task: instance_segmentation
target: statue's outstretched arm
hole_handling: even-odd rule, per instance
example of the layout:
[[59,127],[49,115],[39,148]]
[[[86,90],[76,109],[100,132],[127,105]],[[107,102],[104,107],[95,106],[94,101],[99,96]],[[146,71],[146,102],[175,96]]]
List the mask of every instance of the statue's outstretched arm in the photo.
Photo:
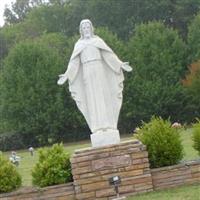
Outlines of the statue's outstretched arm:
[[58,85],[62,85],[67,81],[68,77],[66,73],[62,74],[61,75],[60,73],[59,78],[57,82]]
[[121,66],[121,68],[125,71],[129,72],[132,71],[132,68],[129,64],[129,62],[124,62]]
[[57,82],[58,85],[63,85],[68,79],[70,83],[72,83],[76,76],[78,72],[80,65],[80,59],[78,55],[77,57],[76,57],[73,59],[69,61],[68,67],[65,73],[64,74],[60,74],[59,77],[58,81]]
[[121,68],[122,69],[128,72],[132,71],[132,68],[130,67],[128,62],[122,62],[117,56],[117,55],[112,52],[106,51],[102,51],[102,55],[105,61],[108,65],[114,72],[119,73],[121,72]]

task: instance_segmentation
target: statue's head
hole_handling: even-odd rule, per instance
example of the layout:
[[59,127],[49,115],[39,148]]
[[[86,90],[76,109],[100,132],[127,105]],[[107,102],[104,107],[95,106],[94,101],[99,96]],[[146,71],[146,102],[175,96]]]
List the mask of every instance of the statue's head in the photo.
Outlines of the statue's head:
[[83,19],[80,23],[80,27],[79,27],[81,38],[89,38],[93,37],[93,27],[92,22],[88,19]]

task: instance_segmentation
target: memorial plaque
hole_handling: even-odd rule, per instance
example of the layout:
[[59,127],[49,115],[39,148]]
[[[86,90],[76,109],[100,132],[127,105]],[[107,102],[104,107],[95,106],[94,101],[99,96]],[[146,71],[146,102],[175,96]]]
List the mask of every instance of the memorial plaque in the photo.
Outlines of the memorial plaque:
[[126,154],[128,155],[113,156],[105,159],[106,158],[95,160],[92,161],[92,169],[95,170],[103,169],[116,168],[126,166],[128,166],[132,164],[130,155]]

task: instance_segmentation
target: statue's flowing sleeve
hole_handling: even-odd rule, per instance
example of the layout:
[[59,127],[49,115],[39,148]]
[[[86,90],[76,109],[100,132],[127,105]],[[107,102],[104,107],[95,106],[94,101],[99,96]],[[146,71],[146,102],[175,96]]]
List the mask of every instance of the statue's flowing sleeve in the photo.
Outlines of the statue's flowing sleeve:
[[123,63],[117,56],[117,55],[112,52],[106,51],[102,51],[102,56],[104,59],[104,60],[106,63],[115,73],[120,74],[122,71],[121,67]]
[[122,67],[123,63],[111,49],[107,45],[103,40],[97,40],[100,42],[96,43],[101,50],[101,54],[104,62],[105,75],[106,74],[108,82],[108,86],[110,89],[113,105],[113,109],[114,115],[116,119],[114,120],[117,122],[119,115],[120,110],[122,103],[122,96],[124,76],[123,74]]
[[75,100],[77,106],[84,116],[88,124],[88,113],[87,109],[85,92],[83,84],[83,71],[82,66],[80,60],[80,53],[82,50],[82,48],[77,48],[77,46],[75,46],[74,50],[70,59],[66,73],[67,76],[69,81],[69,90],[71,93],[72,98]]
[[96,46],[101,49],[101,53],[104,60],[109,67],[110,68],[116,73],[121,74],[122,72],[121,68],[123,64],[123,63],[118,57],[112,50],[101,38],[97,37],[96,39],[95,46]]
[[76,57],[70,60],[68,64],[68,68],[67,69],[66,74],[70,83],[72,83],[75,79],[78,73],[80,66],[80,60],[79,56],[76,56]]

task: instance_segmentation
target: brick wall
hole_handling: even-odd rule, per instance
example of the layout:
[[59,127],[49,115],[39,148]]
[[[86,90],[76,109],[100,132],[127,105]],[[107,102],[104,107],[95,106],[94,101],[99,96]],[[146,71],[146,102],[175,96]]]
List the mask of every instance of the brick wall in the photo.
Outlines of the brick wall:
[[[88,199],[93,200],[99,199],[104,200],[110,199],[115,193],[113,188],[109,186],[108,178],[115,175],[120,175],[122,179],[122,182],[119,188],[120,193],[126,195],[130,195],[153,190],[157,190],[174,187],[186,184],[200,183],[200,160],[190,161],[180,164],[172,166],[153,169],[149,170],[148,156],[144,146],[136,142],[130,142],[126,143],[123,143],[119,146],[115,145],[111,147],[100,149],[85,150],[77,151],[72,159],[72,165],[74,173],[74,183],[71,183],[48,187],[40,189],[30,187],[28,188],[23,188],[15,192],[0,194],[0,200],[78,200],[84,200]],[[76,199],[75,196],[75,190],[76,192]]]
[[189,161],[182,164],[175,165],[173,166],[165,167],[154,169],[151,170],[153,184],[154,190],[156,190],[168,188],[175,187],[186,184],[200,183],[200,160],[195,160],[197,161]]
[[53,186],[43,188],[39,189],[30,187],[28,188],[23,188],[15,192],[0,194],[0,200],[75,200],[74,192],[74,188],[73,183],[67,183],[69,184],[64,184]]

